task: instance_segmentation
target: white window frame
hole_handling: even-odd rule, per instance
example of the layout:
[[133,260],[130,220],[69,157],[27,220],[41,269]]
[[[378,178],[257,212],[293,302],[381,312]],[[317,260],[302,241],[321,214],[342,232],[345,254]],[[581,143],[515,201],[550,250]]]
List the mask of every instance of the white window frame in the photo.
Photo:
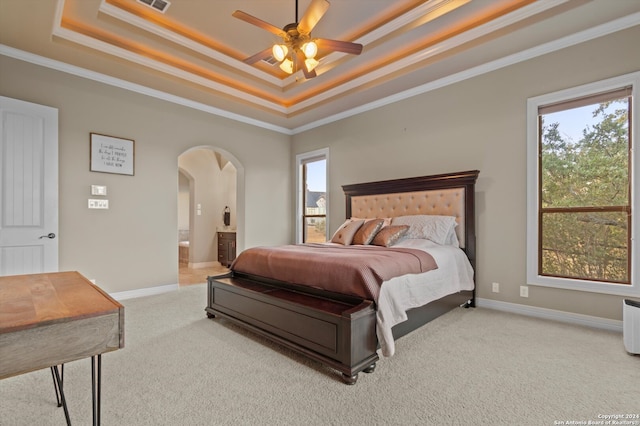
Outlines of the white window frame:
[[302,201],[304,196],[303,165],[310,160],[315,160],[326,159],[326,214],[326,225],[325,229],[327,242],[329,239],[329,213],[330,209],[329,182],[329,148],[324,148],[296,155],[296,233],[295,238],[296,244],[302,243],[303,231],[303,208]]
[[[639,231],[640,223],[640,153],[637,129],[640,125],[640,71],[621,76],[576,87],[528,99],[527,104],[527,266],[527,284],[624,296],[640,296],[640,235]],[[632,86],[631,115],[631,136],[632,149],[630,154],[632,191],[631,198],[632,220],[630,276],[631,284],[618,284],[538,275],[538,193],[539,130],[538,123],[538,107],[622,88]]]

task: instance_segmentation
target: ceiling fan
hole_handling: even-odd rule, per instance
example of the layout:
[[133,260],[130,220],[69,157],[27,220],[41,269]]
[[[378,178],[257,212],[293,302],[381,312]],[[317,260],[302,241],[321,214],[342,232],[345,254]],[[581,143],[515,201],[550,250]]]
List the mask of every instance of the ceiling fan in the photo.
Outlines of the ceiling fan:
[[280,68],[289,74],[299,69],[303,71],[304,76],[308,79],[316,76],[315,68],[319,63],[316,57],[319,48],[359,55],[363,48],[362,44],[342,41],[311,37],[311,32],[329,8],[330,3],[326,0],[312,0],[300,21],[298,21],[298,1],[296,0],[296,22],[288,24],[281,29],[260,19],[239,10],[235,11],[232,16],[259,27],[272,33],[282,38],[282,42],[255,54],[243,61],[249,65],[273,56],[280,64]]

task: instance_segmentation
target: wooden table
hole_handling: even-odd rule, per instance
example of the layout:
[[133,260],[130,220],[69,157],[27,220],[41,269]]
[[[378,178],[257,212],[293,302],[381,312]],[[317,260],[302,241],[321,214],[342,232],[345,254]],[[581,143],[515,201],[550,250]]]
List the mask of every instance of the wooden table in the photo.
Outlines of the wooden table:
[[100,423],[100,400],[101,354],[124,347],[124,307],[76,271],[0,277],[0,379],[51,367],[57,394],[59,390],[68,425],[70,422],[62,387],[62,381],[58,376],[58,366],[79,359],[91,357],[92,371],[93,416],[95,425]]

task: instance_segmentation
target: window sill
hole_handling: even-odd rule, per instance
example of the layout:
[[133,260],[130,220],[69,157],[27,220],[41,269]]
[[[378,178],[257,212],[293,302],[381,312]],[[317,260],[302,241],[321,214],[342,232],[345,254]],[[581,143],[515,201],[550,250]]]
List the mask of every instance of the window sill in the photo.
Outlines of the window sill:
[[535,275],[527,277],[527,284],[530,285],[588,292],[607,294],[611,295],[637,297],[640,296],[640,286],[637,284],[616,284],[592,281],[568,279],[564,278],[558,278]]

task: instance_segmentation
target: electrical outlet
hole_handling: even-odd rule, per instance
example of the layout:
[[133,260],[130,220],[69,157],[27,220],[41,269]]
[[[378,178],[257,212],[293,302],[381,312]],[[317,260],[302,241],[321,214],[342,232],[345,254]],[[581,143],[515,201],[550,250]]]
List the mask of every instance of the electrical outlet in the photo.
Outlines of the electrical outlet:
[[497,293],[499,293],[499,283],[495,282],[493,282],[492,285],[492,292]]
[[528,286],[520,286],[520,296],[523,297],[527,298],[529,297]]

